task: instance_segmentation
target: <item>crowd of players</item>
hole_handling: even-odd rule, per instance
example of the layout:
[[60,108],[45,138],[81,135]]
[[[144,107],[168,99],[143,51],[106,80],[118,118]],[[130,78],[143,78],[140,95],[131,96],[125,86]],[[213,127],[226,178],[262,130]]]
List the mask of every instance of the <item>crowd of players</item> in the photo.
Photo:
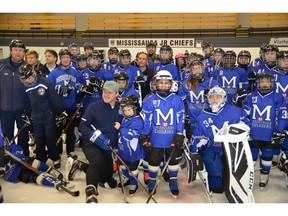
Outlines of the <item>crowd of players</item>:
[[[150,194],[156,194],[158,172],[164,167],[163,177],[169,182],[169,190],[174,197],[178,197],[179,191],[177,177],[183,151],[183,143],[187,141],[191,152],[201,155],[208,174],[209,190],[221,194],[224,189],[223,149],[220,143],[214,142],[215,133],[225,125],[242,122],[250,126],[250,146],[254,162],[260,160],[261,172],[259,185],[262,189],[268,184],[269,174],[272,165],[276,165],[287,174],[286,152],[288,148],[287,130],[288,126],[287,98],[288,84],[288,51],[281,51],[277,46],[269,44],[260,45],[259,58],[252,59],[249,50],[242,50],[237,54],[232,50],[225,51],[221,48],[215,48],[211,42],[204,43],[202,47],[203,53],[187,52],[174,55],[171,46],[161,46],[157,55],[157,44],[153,42],[147,43],[146,52],[138,52],[134,61],[129,50],[112,47],[108,50],[108,61],[104,61],[103,53],[96,52],[92,43],[87,41],[84,45],[84,53],[80,54],[80,47],[74,43],[70,44],[67,49],[61,49],[58,54],[53,48],[45,50],[45,65],[39,61],[39,54],[33,50],[27,51],[26,46],[21,40],[12,40],[10,44],[10,56],[0,61],[0,92],[1,126],[3,135],[6,139],[6,145],[2,144],[2,156],[0,160],[0,172],[4,179],[13,182],[21,181],[53,186],[64,177],[56,171],[61,167],[61,154],[63,160],[63,144],[66,144],[68,180],[72,182],[77,171],[86,172],[86,203],[97,202],[98,186],[109,188],[124,188],[129,185],[129,193],[132,197],[138,190],[138,182],[139,166],[142,165],[144,181]],[[5,148],[42,172],[50,175],[38,175],[12,160],[8,160],[4,153]],[[116,163],[122,172],[119,185],[113,177],[116,171],[115,164],[115,153],[124,160]],[[79,161],[74,151],[76,143],[82,148],[88,162]],[[53,162],[53,168],[44,163],[50,158]],[[15,137],[14,128],[15,121],[19,132]],[[54,178],[53,185],[47,178]]]

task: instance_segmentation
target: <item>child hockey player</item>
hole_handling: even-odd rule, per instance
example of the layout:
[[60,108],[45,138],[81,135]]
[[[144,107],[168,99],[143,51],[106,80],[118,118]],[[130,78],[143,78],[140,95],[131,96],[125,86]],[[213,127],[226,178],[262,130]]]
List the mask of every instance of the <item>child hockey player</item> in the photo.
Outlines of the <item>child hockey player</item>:
[[209,190],[213,192],[219,193],[223,193],[223,179],[224,181],[223,172],[223,163],[224,155],[222,145],[218,142],[214,142],[214,138],[217,132],[223,127],[235,123],[239,123],[240,121],[249,122],[245,119],[246,114],[244,110],[238,107],[228,104],[227,103],[227,93],[221,88],[217,86],[211,88],[207,95],[209,105],[209,109],[204,109],[199,116],[194,129],[192,137],[192,142],[190,146],[190,152],[199,152],[201,155],[207,171],[208,173],[208,178]]
[[[120,108],[121,112],[124,117],[121,124],[119,141],[118,146],[118,153],[124,162],[129,168],[133,174],[137,177],[139,172],[138,167],[140,160],[144,158],[145,154],[144,150],[140,144],[139,139],[141,133],[143,129],[143,119],[139,116],[140,110],[140,105],[137,97],[133,95],[128,95],[121,99]],[[129,193],[132,197],[138,189],[138,185],[137,181],[129,172],[125,167],[125,166],[120,164],[121,169],[124,177],[122,180],[123,186],[127,186],[130,184]],[[118,188],[122,187],[121,183],[119,183]]]
[[148,191],[152,194],[156,192],[155,188],[157,175],[163,154],[167,157],[165,158],[171,157],[168,167],[169,176],[170,178],[169,185],[170,191],[173,196],[177,197],[179,193],[178,183],[177,180],[178,176],[179,162],[181,161],[182,149],[184,138],[184,104],[181,97],[170,91],[173,79],[171,75],[168,71],[162,70],[157,73],[156,78],[156,94],[151,94],[144,99],[142,106],[142,111],[144,122],[144,128],[140,138],[142,146],[148,155],[149,173]]
[[257,74],[256,84],[257,86],[257,90],[249,95],[243,102],[245,110],[249,116],[251,124],[251,139],[250,144],[253,160],[255,164],[257,160],[259,155],[259,150],[261,150],[262,154],[260,161],[261,170],[260,179],[259,185],[262,189],[268,184],[269,174],[271,167],[273,156],[273,149],[278,147],[277,142],[283,133],[285,134],[284,130],[287,119],[287,109],[285,101],[282,95],[278,94],[273,91],[274,81],[273,75],[269,72],[261,72]]
[[217,85],[219,86],[218,82],[212,78],[208,78],[204,77],[204,64],[200,61],[196,60],[190,64],[190,70],[191,78],[188,79],[180,86],[178,95],[181,97],[185,104],[187,112],[186,114],[189,119],[189,125],[185,124],[186,134],[186,139],[190,140],[196,121],[201,112],[207,104],[205,99],[207,92],[211,88]]

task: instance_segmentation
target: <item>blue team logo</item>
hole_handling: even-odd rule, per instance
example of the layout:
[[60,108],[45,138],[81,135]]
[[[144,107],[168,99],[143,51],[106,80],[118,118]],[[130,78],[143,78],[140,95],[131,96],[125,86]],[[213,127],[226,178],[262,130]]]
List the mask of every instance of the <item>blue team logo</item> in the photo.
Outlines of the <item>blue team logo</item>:
[[45,89],[43,88],[39,88],[37,91],[38,95],[43,96],[45,93]]

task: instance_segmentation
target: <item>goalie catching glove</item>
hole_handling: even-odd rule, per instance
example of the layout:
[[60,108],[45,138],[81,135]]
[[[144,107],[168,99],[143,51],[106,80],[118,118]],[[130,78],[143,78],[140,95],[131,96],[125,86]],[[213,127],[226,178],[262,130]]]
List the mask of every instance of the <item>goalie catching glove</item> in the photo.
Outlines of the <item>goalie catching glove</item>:
[[93,132],[90,137],[89,140],[102,149],[109,152],[110,150],[110,139],[109,139],[103,134],[102,133],[100,130],[97,130]]
[[144,149],[147,153],[151,151],[152,150],[152,146],[149,140],[149,135],[141,134],[140,139],[141,144]]

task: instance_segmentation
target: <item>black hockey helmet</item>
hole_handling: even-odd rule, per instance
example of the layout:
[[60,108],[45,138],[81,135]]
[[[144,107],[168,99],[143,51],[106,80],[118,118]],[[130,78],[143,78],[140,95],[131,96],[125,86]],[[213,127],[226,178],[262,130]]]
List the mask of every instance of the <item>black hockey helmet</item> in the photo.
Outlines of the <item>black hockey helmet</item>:
[[288,74],[288,51],[280,51],[277,55],[277,59],[276,63],[278,71],[284,74]]
[[[139,114],[140,112],[140,108],[141,110],[140,106],[139,101],[137,97],[138,96],[132,95],[125,95],[127,96],[123,97],[120,103],[120,108],[123,116],[128,117],[132,117]],[[134,115],[130,116],[125,116],[124,113],[124,108],[127,106],[131,106],[134,110]]]
[[[169,64],[172,60],[173,55],[173,51],[171,47],[172,46],[166,45],[164,45],[160,47],[160,51],[159,52],[160,56],[160,60],[163,65]],[[168,59],[163,59],[161,55],[162,51],[163,52],[166,51],[170,54],[169,55]]]
[[155,60],[161,61],[160,56],[159,54],[154,54],[151,58],[151,59],[153,62],[153,64]]
[[94,46],[92,42],[85,42],[83,46],[85,52],[87,49],[91,49],[94,50]]
[[108,51],[108,55],[117,54],[119,54],[119,51],[117,47],[110,47]]
[[119,58],[124,58],[126,56],[130,58],[131,58],[131,54],[129,50],[127,49],[123,49],[121,50],[120,50],[119,54]]
[[[268,44],[268,46],[267,44],[263,50],[264,55],[264,59],[263,59],[266,65],[270,68],[274,67],[276,65],[277,53],[279,52],[279,48],[276,45],[272,44]],[[269,53],[267,52],[271,52],[275,53],[275,58],[273,59],[267,59],[266,57],[266,53]]]
[[221,53],[220,54],[224,55],[225,51],[221,48],[215,48],[213,52],[213,54],[217,53]]
[[23,48],[25,52],[26,50],[26,45],[21,41],[23,40],[14,39],[10,42],[9,46],[10,50],[11,51],[13,47]]
[[20,66],[18,71],[18,75],[20,79],[26,79],[31,76],[34,72],[36,72],[33,66],[34,65],[28,64],[24,65],[22,65]]
[[[204,65],[202,61],[196,60],[192,62],[189,66],[190,68],[190,72],[193,78],[200,80],[202,80],[204,75]],[[200,66],[202,69],[201,73],[199,73],[200,71],[199,72],[197,68],[196,71],[194,67],[194,74],[193,71],[193,67],[195,66]]]
[[157,41],[153,42],[154,41],[150,41],[150,42],[146,44],[146,48],[151,47],[157,47]]
[[70,49],[76,47],[74,48],[80,49],[78,45],[79,44],[74,43],[70,43],[72,44],[69,44],[68,49],[69,51]]
[[120,89],[118,90],[123,91],[128,87],[129,81],[129,77],[127,73],[123,71],[122,72],[116,73],[114,76],[114,81],[117,82],[119,80],[126,81],[126,85],[125,85],[124,89]]
[[[94,51],[91,53],[90,54],[87,59],[88,68],[92,71],[98,71],[101,67],[102,66],[101,63],[101,57],[99,53],[95,51]],[[98,64],[96,65],[91,65],[90,61],[92,60],[98,60]]]
[[211,48],[211,52],[215,51],[214,50],[214,47],[212,43],[210,42],[205,42],[204,44],[203,42],[202,49],[203,50],[206,48],[210,47]]
[[67,55],[71,57],[72,57],[72,56],[71,52],[67,49],[61,49],[59,52],[59,54],[60,60],[62,56]]
[[[266,71],[262,72],[261,72],[256,75],[256,82],[258,90],[263,94],[265,94],[271,92],[273,88],[274,84],[274,77],[270,72]],[[270,81],[270,85],[268,86],[260,86],[260,82],[264,79],[268,80]]]
[[88,56],[85,54],[80,54],[76,56],[76,61],[78,62],[87,61]]
[[223,67],[228,70],[229,70],[233,69],[236,65],[236,54],[233,50],[229,50],[225,52],[221,60],[223,64]]
[[[237,64],[242,67],[248,67],[251,61],[251,53],[247,50],[242,50],[238,53],[237,60]],[[244,60],[246,61],[241,61]]]

